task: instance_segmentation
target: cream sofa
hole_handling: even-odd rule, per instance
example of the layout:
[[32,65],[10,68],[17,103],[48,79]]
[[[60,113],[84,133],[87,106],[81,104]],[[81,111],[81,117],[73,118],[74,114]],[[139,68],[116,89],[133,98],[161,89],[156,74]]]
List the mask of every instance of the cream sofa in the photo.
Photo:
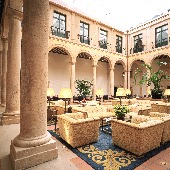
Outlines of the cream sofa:
[[63,114],[58,116],[59,133],[60,133],[61,138],[71,145],[73,148],[78,147],[87,144],[95,142],[98,140],[99,133],[100,117],[88,118],[87,117],[86,113],[69,113],[67,114]]
[[160,146],[163,131],[164,125],[162,120],[153,120],[146,116],[137,116],[132,118],[132,123],[124,121],[113,119],[111,121],[112,134],[112,138],[113,144],[114,144],[135,154],[139,156],[143,154]]
[[113,116],[115,115],[114,110],[112,105],[98,105],[96,106],[91,106],[79,107],[75,107],[71,110],[74,112],[79,112],[86,113],[88,118],[99,117],[100,119],[104,118],[108,118]]

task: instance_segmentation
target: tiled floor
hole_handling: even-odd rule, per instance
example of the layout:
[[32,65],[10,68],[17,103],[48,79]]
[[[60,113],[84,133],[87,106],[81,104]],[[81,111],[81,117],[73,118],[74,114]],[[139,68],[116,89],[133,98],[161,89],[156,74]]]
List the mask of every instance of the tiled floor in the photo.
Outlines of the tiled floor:
[[[92,168],[84,161],[68,149],[61,143],[54,138],[53,139],[57,141],[58,154],[58,158],[54,160],[47,162],[31,168],[28,169],[30,170],[90,170],[94,169]],[[19,131],[19,124],[15,124],[17,125],[10,125],[0,126],[0,137],[1,135],[0,142],[0,170],[12,170],[11,162],[9,156],[9,152],[10,141],[15,138],[14,137],[18,135]],[[135,169],[136,170],[170,170],[170,148],[167,149],[161,152],[154,157],[153,157],[140,166]],[[55,126],[49,126],[46,128],[53,130]],[[0,115],[3,109],[1,107],[0,110]],[[129,170],[131,169],[126,169]]]

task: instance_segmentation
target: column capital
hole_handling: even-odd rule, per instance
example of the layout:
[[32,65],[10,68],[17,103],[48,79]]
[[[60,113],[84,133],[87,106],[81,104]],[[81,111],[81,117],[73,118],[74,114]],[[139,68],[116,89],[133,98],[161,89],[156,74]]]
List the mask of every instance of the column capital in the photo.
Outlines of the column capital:
[[75,65],[76,62],[75,61],[71,61],[70,63],[71,65]]

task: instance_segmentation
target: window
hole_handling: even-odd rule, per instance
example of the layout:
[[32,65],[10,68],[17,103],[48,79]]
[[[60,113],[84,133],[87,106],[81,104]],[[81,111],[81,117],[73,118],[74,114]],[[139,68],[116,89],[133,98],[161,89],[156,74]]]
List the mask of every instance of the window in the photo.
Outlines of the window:
[[80,41],[81,43],[90,44],[89,35],[89,24],[83,23],[85,22],[80,22]]
[[133,53],[143,52],[142,51],[144,50],[144,46],[142,42],[142,34],[141,34],[134,36],[134,44]]
[[121,53],[122,53],[122,37],[117,35],[116,36],[116,52]]
[[66,16],[55,11],[54,10],[53,19],[53,26],[51,27],[52,35],[55,35],[61,37],[66,38]]
[[166,25],[164,25],[155,29],[155,48],[157,48],[163,46],[168,45],[168,24]]
[[107,49],[107,31],[100,29],[100,37],[99,44],[100,48]]

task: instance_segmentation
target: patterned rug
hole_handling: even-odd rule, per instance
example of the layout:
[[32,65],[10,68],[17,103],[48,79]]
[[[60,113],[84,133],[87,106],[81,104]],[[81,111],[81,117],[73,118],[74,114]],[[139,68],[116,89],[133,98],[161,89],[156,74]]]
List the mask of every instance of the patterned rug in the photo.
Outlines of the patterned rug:
[[85,161],[93,168],[96,170],[133,170],[140,165],[163,150],[169,147],[170,147],[170,142],[167,143],[163,145],[158,148],[151,151],[139,157],[117,146],[112,144],[112,139],[110,134],[103,132],[100,129],[99,137],[98,141],[95,143],[76,148],[73,148],[63,140],[61,139],[59,135],[54,132],[50,130],[49,131],[53,137],[54,136],[57,139],[73,152]]

